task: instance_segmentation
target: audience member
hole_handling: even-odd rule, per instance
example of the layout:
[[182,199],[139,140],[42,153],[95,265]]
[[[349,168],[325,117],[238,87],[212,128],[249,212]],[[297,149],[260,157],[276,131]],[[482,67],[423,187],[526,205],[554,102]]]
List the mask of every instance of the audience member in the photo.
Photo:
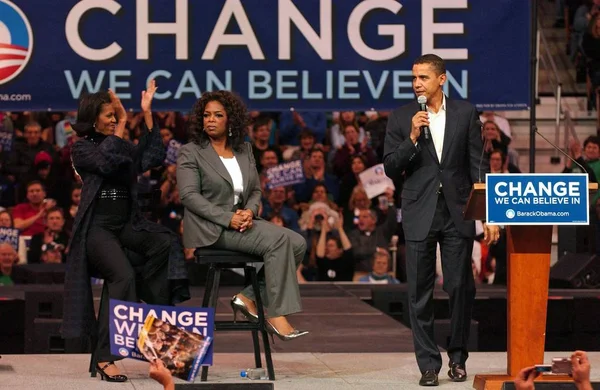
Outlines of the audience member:
[[343,146],[335,151],[335,155],[333,159],[333,171],[337,177],[343,178],[346,174],[351,173],[351,161],[353,156],[363,156],[366,167],[374,166],[377,160],[373,150],[367,145],[368,139],[365,137],[362,142],[359,142],[358,135],[358,129],[353,125],[348,125],[343,129],[345,139],[346,141]]
[[[321,224],[321,229],[316,249],[317,281],[352,281],[354,270],[354,262],[352,250],[352,246],[343,228],[343,218],[341,214],[333,226],[327,221],[323,220]],[[337,232],[337,236],[331,235],[330,232]]]
[[9,211],[5,210],[1,210],[3,211],[0,211],[0,227],[3,228],[12,228],[13,226],[13,220],[11,215]]
[[64,225],[65,221],[62,209],[56,207],[48,210],[46,217],[46,228],[44,232],[33,235],[28,252],[28,263],[64,263],[66,258],[65,249],[68,244],[69,238],[68,234],[64,231]]
[[303,129],[308,128],[314,133],[317,143],[323,143],[325,137],[327,125],[326,113],[313,111],[285,111],[280,114],[279,122],[280,126],[279,137],[279,145],[298,145],[298,135]]
[[267,218],[272,219],[273,216],[279,216],[283,221],[285,226],[299,233],[298,215],[297,212],[286,205],[287,195],[287,187],[275,187],[262,194],[267,197],[263,202],[263,207],[260,216],[263,218]]
[[369,273],[372,269],[370,263],[377,248],[387,248],[394,233],[397,227],[396,216],[396,206],[390,205],[385,211],[385,223],[377,227],[377,214],[375,210],[371,209],[364,209],[359,211],[359,221],[356,229],[350,231],[348,235],[354,249],[354,255],[356,266],[355,276],[359,277]]
[[314,148],[310,153],[309,159],[308,170],[305,170],[305,175],[306,179],[304,183],[295,185],[294,188],[297,203],[308,203],[315,187],[319,184],[324,185],[330,195],[333,202],[337,202],[339,195],[339,180],[337,177],[326,172],[325,156],[324,151],[318,148]]
[[11,176],[12,182],[22,182],[26,179],[26,175],[30,173],[35,164],[35,158],[38,153],[43,151],[49,154],[53,161],[59,161],[52,145],[42,140],[42,129],[39,123],[35,122],[28,122],[25,126],[24,134],[26,142],[22,142],[14,143],[10,154],[8,163],[6,165],[6,170]]
[[13,266],[18,260],[17,252],[15,250],[10,244],[6,243],[0,243],[0,286],[10,286],[14,284],[13,280],[11,279],[11,275]]
[[365,130],[359,126],[356,115],[355,111],[342,111],[339,116],[337,123],[334,123],[330,128],[328,136],[332,151],[335,151],[343,147],[346,142],[346,138],[344,132],[346,126],[354,126],[358,131],[358,142],[362,142],[365,138]]
[[399,284],[400,282],[390,274],[391,257],[388,250],[381,248],[377,248],[372,259],[372,271],[358,278],[358,281],[363,283],[382,284]]
[[42,184],[38,181],[34,181],[27,184],[26,188],[27,192],[27,202],[16,205],[12,212],[14,220],[14,226],[21,231],[21,235],[28,236],[32,236],[39,233],[43,233],[46,227],[44,218],[49,210],[56,206],[56,201],[52,199],[46,199],[46,193]]
[[160,359],[156,359],[150,362],[149,372],[149,376],[163,386],[165,390],[175,390],[175,386],[173,378],[171,373]]
[[[591,367],[586,352],[577,350],[571,356],[571,368],[573,380],[577,390],[592,390],[593,388],[590,379],[590,375]],[[542,374],[536,370],[534,365],[522,369],[517,375],[514,380],[514,383],[516,390],[534,390],[535,388],[534,380]]]

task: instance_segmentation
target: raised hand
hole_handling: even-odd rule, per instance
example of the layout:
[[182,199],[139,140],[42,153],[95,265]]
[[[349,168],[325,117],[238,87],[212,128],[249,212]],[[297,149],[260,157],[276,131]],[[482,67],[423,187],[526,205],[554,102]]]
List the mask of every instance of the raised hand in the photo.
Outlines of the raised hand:
[[126,121],[126,112],[119,97],[110,89],[108,90],[111,100],[111,104],[115,112],[117,119],[121,121],[121,120]]
[[150,112],[151,110],[151,106],[153,98],[154,95],[157,89],[155,80],[153,78],[149,83],[147,90],[141,92],[141,108],[143,112]]

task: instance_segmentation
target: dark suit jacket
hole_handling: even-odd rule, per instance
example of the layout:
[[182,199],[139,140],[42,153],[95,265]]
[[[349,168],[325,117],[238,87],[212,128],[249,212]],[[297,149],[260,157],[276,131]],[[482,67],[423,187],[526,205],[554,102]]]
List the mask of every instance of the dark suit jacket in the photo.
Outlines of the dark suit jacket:
[[[158,127],[155,125],[152,132],[146,132],[140,140],[139,144],[135,146],[116,136],[109,136],[97,145],[89,139],[81,139],[74,144],[72,150],[73,165],[82,178],[83,184],[80,204],[73,225],[73,231],[68,248],[64,303],[63,325],[61,330],[64,338],[70,338],[93,335],[96,331],[96,324],[90,280],[90,276],[96,276],[88,265],[86,249],[87,233],[91,224],[95,206],[94,200],[106,177],[113,175],[130,175],[130,192],[132,199],[137,199],[137,175],[162,164],[167,153],[161,139]],[[130,217],[134,230],[167,233],[171,234],[171,247],[169,255],[169,268],[168,277],[172,282],[187,279],[187,273],[182,247],[177,236],[167,228],[144,219],[137,204],[134,200]],[[189,289],[177,283],[170,283],[172,304],[189,299]],[[145,263],[142,276],[152,275],[157,269],[155,262],[150,259]]]
[[[403,226],[406,240],[420,241],[425,239],[432,225],[438,197],[437,192],[441,182],[443,188],[443,192],[453,221],[458,231],[466,237],[474,237],[475,232],[474,221],[464,221],[463,212],[473,184],[478,181],[480,161],[483,145],[477,111],[471,103],[446,98],[446,122],[442,156],[442,161],[438,161],[432,138],[426,141],[422,133],[415,147],[410,138],[412,118],[419,109],[417,102],[410,103],[394,111],[389,117],[385,142],[383,161],[386,175],[390,177],[397,177],[399,173],[404,172],[406,178],[401,195],[402,203]],[[481,181],[485,180],[485,173],[489,171],[489,163],[484,156],[481,168]]]
[[[233,210],[234,193],[232,180],[225,166],[213,148],[210,144],[203,146],[191,142],[179,149],[177,164],[177,180],[181,201],[185,207],[183,240],[185,248],[193,248],[209,246],[217,241],[224,229],[228,228],[234,214]],[[246,142],[241,151],[233,151],[241,170],[243,181],[243,192],[241,198],[241,205],[243,209],[251,209],[257,218],[261,196],[261,188],[251,145]]]

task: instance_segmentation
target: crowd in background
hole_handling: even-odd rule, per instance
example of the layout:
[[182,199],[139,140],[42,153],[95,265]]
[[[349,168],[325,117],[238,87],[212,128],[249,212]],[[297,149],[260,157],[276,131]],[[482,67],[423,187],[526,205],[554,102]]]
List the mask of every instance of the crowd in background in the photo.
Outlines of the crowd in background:
[[[263,191],[260,216],[274,223],[297,231],[306,238],[308,245],[307,257],[297,272],[300,282],[321,281],[357,281],[375,283],[396,283],[405,281],[401,205],[402,174],[392,178],[394,184],[380,195],[368,197],[359,174],[381,162],[388,112],[310,112],[288,111],[280,113],[251,111],[251,124],[247,130],[247,139],[252,145]],[[71,163],[70,150],[77,137],[70,124],[75,122],[76,112],[51,113],[14,112],[0,114],[0,123],[3,132],[12,136],[3,138],[0,165],[0,227],[18,228],[22,237],[29,237],[25,260],[9,247],[2,249],[13,262],[44,263],[60,263],[65,261],[65,252],[80,197],[82,184]],[[150,216],[179,234],[184,210],[179,198],[176,176],[176,149],[187,142],[187,113],[157,112],[156,117],[168,156],[162,167],[146,172],[138,178],[139,192],[144,193],[160,190],[160,200]],[[511,146],[511,131],[509,121],[494,112],[483,112],[480,116],[485,148],[492,172],[519,172],[519,154]],[[487,248],[479,235],[473,253],[473,269],[477,281],[484,283],[505,283],[505,242]],[[290,160],[302,160],[305,179],[303,183],[282,187],[269,187],[268,169]],[[126,141],[137,143],[141,133],[141,115],[130,112],[127,119]],[[186,248],[186,257],[192,259],[194,248]],[[439,282],[443,278],[440,265],[437,272]]]

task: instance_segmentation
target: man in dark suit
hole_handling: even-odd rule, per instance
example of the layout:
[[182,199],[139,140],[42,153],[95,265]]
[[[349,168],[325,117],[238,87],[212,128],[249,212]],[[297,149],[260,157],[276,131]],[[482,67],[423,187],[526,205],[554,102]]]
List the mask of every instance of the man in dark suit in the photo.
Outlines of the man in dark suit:
[[[468,354],[466,347],[468,339],[472,304],[475,296],[475,288],[471,265],[471,258],[475,229],[474,221],[464,221],[463,212],[473,184],[479,180],[479,165],[483,147],[477,111],[471,104],[446,98],[442,90],[446,77],[444,61],[436,55],[428,54],[415,59],[413,70],[413,88],[416,95],[427,97],[427,111],[420,111],[417,103],[413,102],[399,108],[390,115],[387,127],[383,161],[387,177],[395,177],[404,172],[406,178],[401,195],[404,234],[406,241],[406,255],[410,316],[417,361],[422,375],[419,384],[423,386],[437,386],[442,359],[433,334],[433,296],[437,242],[441,247],[443,274],[443,288],[450,296],[451,335],[448,351],[450,361],[448,374],[453,381],[465,381],[467,377],[465,364]],[[489,242],[497,242],[499,235],[498,227],[484,225],[485,239]],[[488,172],[488,162],[484,159],[480,172]]]

